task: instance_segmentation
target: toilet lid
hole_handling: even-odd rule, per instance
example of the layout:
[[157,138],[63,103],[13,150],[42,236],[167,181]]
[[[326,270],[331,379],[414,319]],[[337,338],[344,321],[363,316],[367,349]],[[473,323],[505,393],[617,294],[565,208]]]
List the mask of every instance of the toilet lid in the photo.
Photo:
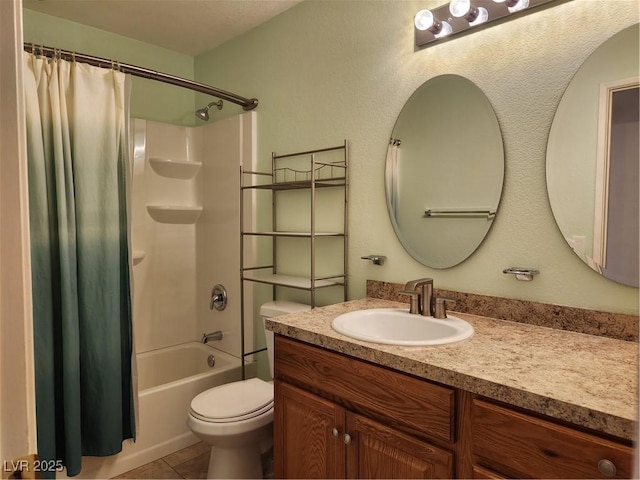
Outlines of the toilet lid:
[[204,421],[224,423],[243,420],[255,417],[273,408],[274,393],[272,384],[256,378],[235,382],[212,388],[196,396],[191,402],[190,413],[195,417]]

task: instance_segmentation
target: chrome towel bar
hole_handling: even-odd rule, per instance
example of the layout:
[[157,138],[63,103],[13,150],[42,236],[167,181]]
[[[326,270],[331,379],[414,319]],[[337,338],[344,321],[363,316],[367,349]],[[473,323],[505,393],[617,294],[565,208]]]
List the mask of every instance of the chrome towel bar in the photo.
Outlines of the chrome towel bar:
[[490,218],[495,216],[496,212],[495,210],[485,209],[427,209],[424,213],[425,217],[446,216],[478,216]]

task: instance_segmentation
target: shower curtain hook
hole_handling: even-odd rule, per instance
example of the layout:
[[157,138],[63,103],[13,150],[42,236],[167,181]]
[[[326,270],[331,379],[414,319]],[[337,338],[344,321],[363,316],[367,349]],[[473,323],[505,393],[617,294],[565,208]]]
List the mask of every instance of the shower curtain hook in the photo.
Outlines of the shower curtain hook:
[[75,63],[76,63],[76,53],[77,52],[73,51],[71,53],[72,62]]

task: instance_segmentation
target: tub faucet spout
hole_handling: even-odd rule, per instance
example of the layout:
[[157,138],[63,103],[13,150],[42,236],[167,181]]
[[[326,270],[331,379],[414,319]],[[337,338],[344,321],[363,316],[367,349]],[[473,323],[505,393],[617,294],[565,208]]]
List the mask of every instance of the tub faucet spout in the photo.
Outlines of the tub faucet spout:
[[204,344],[209,343],[207,342],[211,340],[215,340],[219,341],[223,339],[223,335],[222,331],[218,330],[219,331],[215,331],[208,334],[203,334],[201,341]]

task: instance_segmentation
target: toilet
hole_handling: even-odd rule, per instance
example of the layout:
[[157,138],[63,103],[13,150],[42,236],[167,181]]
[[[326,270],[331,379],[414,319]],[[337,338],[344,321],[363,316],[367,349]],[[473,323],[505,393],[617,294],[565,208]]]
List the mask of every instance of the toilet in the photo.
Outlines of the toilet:
[[[273,408],[274,394],[273,383],[254,378],[214,387],[199,394],[192,400],[186,424],[201,441],[212,446],[210,457],[207,478],[263,478],[262,454],[273,446]],[[262,305],[259,312],[264,324],[265,318],[309,310],[311,306],[287,301],[271,301]],[[274,336],[272,332],[265,329],[265,335],[271,378],[273,378],[273,352]]]

